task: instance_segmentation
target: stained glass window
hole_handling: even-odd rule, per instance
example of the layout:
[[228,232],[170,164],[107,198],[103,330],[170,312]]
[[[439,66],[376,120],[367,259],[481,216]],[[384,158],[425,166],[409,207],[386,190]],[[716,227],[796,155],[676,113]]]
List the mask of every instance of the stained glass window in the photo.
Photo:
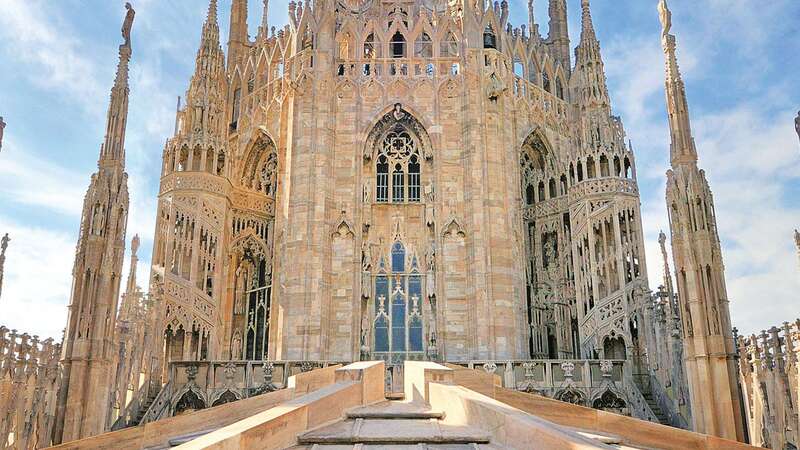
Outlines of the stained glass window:
[[378,266],[378,273],[375,277],[374,330],[374,347],[375,357],[393,361],[406,359],[409,355],[416,353],[418,359],[423,355],[425,344],[425,334],[423,314],[424,288],[424,279],[419,270],[418,258],[414,255],[409,256],[409,252],[401,242],[397,241],[391,247],[387,264],[387,258],[381,257]]

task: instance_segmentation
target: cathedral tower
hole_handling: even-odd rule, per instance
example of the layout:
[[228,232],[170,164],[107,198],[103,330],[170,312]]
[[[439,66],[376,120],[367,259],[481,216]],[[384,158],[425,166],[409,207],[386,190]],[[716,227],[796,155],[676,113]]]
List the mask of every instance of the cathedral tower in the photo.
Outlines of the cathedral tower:
[[[153,334],[165,338],[152,340],[162,361],[204,359],[218,347],[219,334],[222,330],[218,306],[225,289],[221,282],[225,269],[220,250],[224,238],[225,208],[229,192],[226,176],[228,161],[224,140],[226,126],[225,111],[226,88],[224,56],[220,42],[216,0],[210,0],[196,57],[196,65],[185,96],[186,104],[177,114],[177,133],[165,144],[153,251],[151,284],[156,292],[164,291],[164,296],[159,295],[159,315],[157,327]],[[235,129],[235,118],[229,125]]]
[[63,378],[57,404],[55,438],[56,442],[69,441],[98,434],[104,431],[108,417],[110,388],[108,383],[112,376],[115,348],[114,331],[124,252],[129,199],[125,166],[125,133],[128,109],[128,67],[132,52],[130,34],[135,11],[126,3],[127,14],[121,31],[125,40],[119,49],[120,59],[108,109],[105,141],[101,147],[97,173],[93,174],[84,202],[82,218],[74,265],[72,291],[62,353]]
[[694,431],[742,441],[744,437],[735,355],[736,351],[733,338],[720,244],[712,194],[704,173],[697,165],[698,156],[692,135],[685,89],[677,63],[675,36],[669,33],[671,26],[671,14],[665,0],[661,0],[658,7],[663,28],[662,44],[666,59],[666,100],[669,117],[671,141],[670,150],[671,168],[667,173],[666,197],[669,213],[672,248],[684,334],[684,354],[692,408],[693,427]]

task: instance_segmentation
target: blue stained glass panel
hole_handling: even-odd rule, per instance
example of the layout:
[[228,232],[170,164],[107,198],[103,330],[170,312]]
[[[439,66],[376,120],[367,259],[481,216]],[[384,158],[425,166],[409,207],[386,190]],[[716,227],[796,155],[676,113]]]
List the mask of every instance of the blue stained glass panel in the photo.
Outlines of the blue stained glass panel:
[[414,305],[413,300],[416,296],[416,305],[419,311],[422,311],[422,276],[409,276],[408,291],[410,305]]
[[409,328],[409,339],[410,351],[415,352],[419,352],[423,351],[423,333],[422,322],[419,317],[414,316],[411,321]]
[[384,316],[380,316],[375,322],[375,352],[389,352],[389,332],[387,320]]
[[377,276],[375,283],[375,312],[378,313],[380,306],[380,297],[384,298],[386,302],[384,305],[385,309],[389,307],[388,303],[389,295],[389,282],[387,276]]
[[392,312],[391,316],[392,322],[392,351],[397,352],[406,350],[406,338],[405,331],[406,307],[404,295],[398,293],[392,297]]
[[392,248],[392,271],[396,273],[399,272],[405,272],[405,250],[403,246],[400,242],[396,242]]

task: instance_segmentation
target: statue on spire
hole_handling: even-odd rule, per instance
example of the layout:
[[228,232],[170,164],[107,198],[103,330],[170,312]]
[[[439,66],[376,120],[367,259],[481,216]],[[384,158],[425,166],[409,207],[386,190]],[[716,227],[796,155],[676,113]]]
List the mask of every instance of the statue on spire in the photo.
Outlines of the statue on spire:
[[[799,139],[800,139],[800,112],[799,110],[797,116],[794,121],[795,125],[795,129]],[[1,148],[2,140],[2,128],[4,125],[2,122],[2,117],[0,117],[0,146]]]
[[6,124],[3,120],[3,118],[4,117],[0,116],[0,150],[2,150],[2,145],[4,130]]
[[662,26],[662,37],[666,37],[669,33],[671,29],[672,25],[672,14],[667,5],[666,0],[660,0],[658,6],[659,16]]
[[126,2],[125,7],[127,11],[126,17],[125,17],[121,31],[122,31],[122,35],[125,41],[123,46],[130,48],[130,35],[134,18],[135,16],[135,11],[130,3],[131,2]]

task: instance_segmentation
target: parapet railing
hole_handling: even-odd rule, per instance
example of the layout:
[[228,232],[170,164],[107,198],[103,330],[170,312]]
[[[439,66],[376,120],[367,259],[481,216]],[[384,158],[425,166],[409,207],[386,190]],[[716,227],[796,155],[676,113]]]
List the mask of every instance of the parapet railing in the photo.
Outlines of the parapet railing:
[[187,411],[203,409],[285,388],[290,376],[338,364],[348,364],[342,361],[177,361],[169,364],[167,381],[139,423],[146,423]]
[[633,383],[626,374],[626,360],[582,360],[554,359],[552,360],[477,360],[452,363],[473,369],[480,369],[499,376],[503,387],[536,394],[579,405],[612,411],[627,415],[631,414],[628,385]]

